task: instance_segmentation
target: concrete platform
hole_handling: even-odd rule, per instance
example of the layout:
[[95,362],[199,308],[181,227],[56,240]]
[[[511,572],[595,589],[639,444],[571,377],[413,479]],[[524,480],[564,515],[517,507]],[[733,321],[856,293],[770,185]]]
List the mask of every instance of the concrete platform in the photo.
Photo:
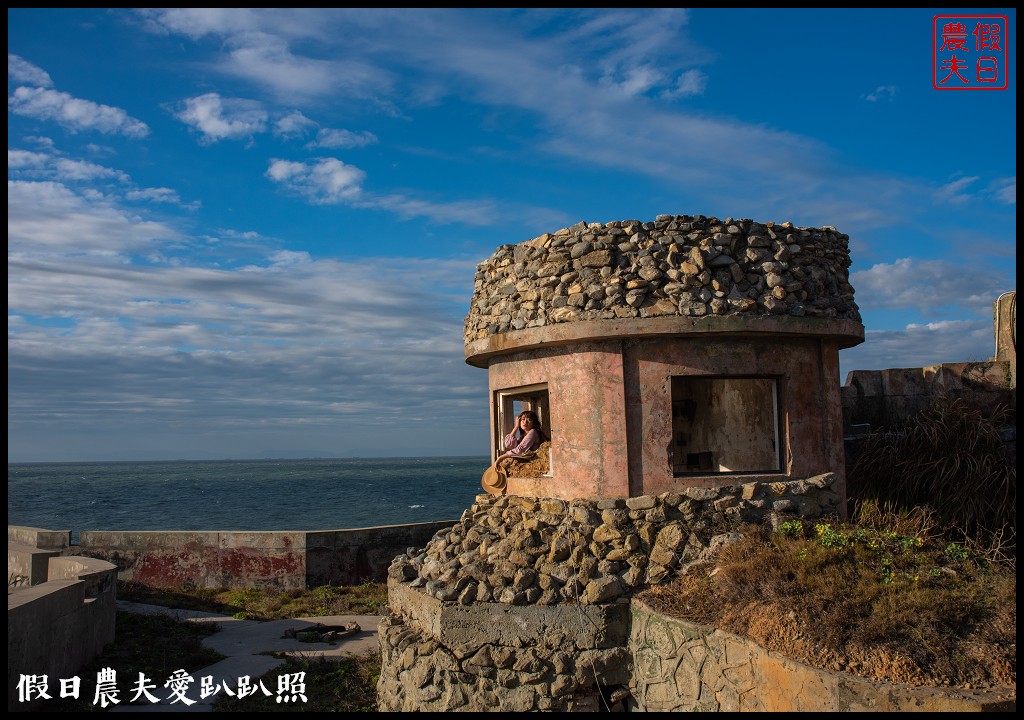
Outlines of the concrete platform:
[[[204,699],[200,699],[200,678],[210,676],[214,685],[237,690],[239,678],[249,676],[250,684],[266,673],[283,664],[285,660],[272,656],[277,653],[288,656],[335,658],[369,653],[378,649],[377,627],[380,617],[373,615],[345,615],[301,618],[263,622],[237,619],[230,616],[198,611],[176,609],[118,600],[117,606],[120,611],[149,615],[165,615],[184,622],[215,623],[220,627],[219,631],[203,639],[203,645],[226,656],[224,660],[190,674],[195,680],[184,695],[195,704],[186,705],[175,697],[173,703],[168,700],[169,690],[162,687],[166,679],[151,678],[158,687],[151,693],[161,699],[159,703],[146,702],[132,705],[121,704],[112,708],[111,712],[210,712],[214,701],[225,694],[220,692]],[[299,639],[303,632],[323,628],[344,628],[353,622],[360,627],[354,634],[328,642],[309,642]],[[276,696],[277,687],[275,677],[273,683],[266,683],[266,689]]]

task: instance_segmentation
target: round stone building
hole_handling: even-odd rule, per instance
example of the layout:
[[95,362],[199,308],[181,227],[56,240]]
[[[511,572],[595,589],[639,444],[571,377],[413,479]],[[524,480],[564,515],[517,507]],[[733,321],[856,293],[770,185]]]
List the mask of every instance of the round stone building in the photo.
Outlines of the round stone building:
[[[378,685],[379,708],[387,711],[669,709],[735,709],[748,688],[724,681],[733,656],[669,628],[632,596],[709,557],[742,523],[845,514],[845,500],[838,350],[863,342],[863,329],[848,278],[848,237],[834,229],[694,216],[661,215],[651,222],[582,223],[514,245],[503,246],[477,268],[473,300],[465,326],[465,361],[488,370],[492,459],[523,409],[536,411],[548,439],[532,458],[503,461],[509,474],[501,494],[482,493],[451,528],[441,531],[423,548],[410,548],[389,567],[389,611],[378,626],[383,664]],[[678,651],[712,669],[708,683],[672,654]]]
[[536,410],[550,439],[545,463],[510,470],[507,493],[561,498],[650,496],[686,486],[712,487],[752,481],[777,481],[844,470],[838,350],[863,342],[863,328],[848,280],[848,237],[831,227],[817,228],[708,217],[660,215],[654,222],[625,221],[577,225],[515,245],[502,246],[477,269],[473,301],[465,326],[466,362],[488,370],[492,429],[492,457],[502,453],[500,443],[522,409]]

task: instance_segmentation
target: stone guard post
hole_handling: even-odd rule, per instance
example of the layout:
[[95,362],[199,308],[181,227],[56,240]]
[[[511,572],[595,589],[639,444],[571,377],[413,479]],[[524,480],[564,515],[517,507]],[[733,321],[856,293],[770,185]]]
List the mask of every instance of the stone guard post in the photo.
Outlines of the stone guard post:
[[654,222],[582,223],[514,245],[504,245],[476,269],[474,297],[465,325],[465,361],[488,370],[493,459],[522,408],[536,411],[551,440],[547,472],[530,477],[511,473],[503,496],[480,495],[453,528],[438,533],[424,549],[411,548],[390,566],[388,615],[379,626],[384,667],[378,687],[381,710],[584,710],[630,703],[637,685],[629,640],[629,596],[701,558],[715,539],[744,521],[775,522],[781,514],[846,514],[838,352],[863,341],[864,331],[848,278],[848,237],[832,227],[816,228],[699,216],[659,215]]

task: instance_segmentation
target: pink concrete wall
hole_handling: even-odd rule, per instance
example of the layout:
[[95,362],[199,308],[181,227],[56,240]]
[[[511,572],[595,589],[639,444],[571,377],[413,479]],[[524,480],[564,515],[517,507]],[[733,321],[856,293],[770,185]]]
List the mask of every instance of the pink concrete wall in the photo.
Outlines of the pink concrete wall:
[[543,382],[547,384],[551,407],[552,447],[552,478],[508,478],[509,494],[566,498],[627,496],[628,490],[626,431],[623,414],[623,368],[620,342],[576,345],[571,352],[537,350],[514,354],[493,362],[489,370],[491,415],[492,427],[496,424],[495,392]]
[[[630,456],[630,487],[632,495],[658,494],[683,487],[728,485],[742,482],[782,480],[833,472],[844,478],[841,404],[839,392],[838,348],[834,342],[813,338],[752,339],[723,336],[686,339],[655,339],[630,343],[626,348],[625,365],[634,367],[639,391],[639,406],[632,414],[638,424],[636,450]],[[746,474],[673,477],[669,453],[672,436],[671,376],[773,376],[779,380],[779,438],[782,449],[782,471],[777,474],[755,475]]]
[[[840,493],[845,489],[838,354],[840,342],[829,337],[712,335],[689,337],[628,338],[513,352],[489,359],[492,427],[496,422],[495,392],[531,385],[547,383],[552,421],[552,478],[508,478],[508,494],[565,498],[638,496],[694,486],[710,487],[762,480],[784,480],[831,472],[840,476]],[[777,377],[779,384],[779,432],[782,451],[782,472],[762,475],[738,474],[673,477],[669,451],[672,435],[671,377],[688,375]]]

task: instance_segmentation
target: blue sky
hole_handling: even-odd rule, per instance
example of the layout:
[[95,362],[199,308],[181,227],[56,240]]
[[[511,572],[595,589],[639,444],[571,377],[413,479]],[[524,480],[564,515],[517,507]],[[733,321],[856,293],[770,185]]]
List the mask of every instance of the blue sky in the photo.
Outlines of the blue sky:
[[[851,279],[866,329],[866,343],[841,353],[842,379],[848,371],[988,359],[993,353],[991,303],[1016,283],[1016,27],[1014,10],[700,10],[297,9],[8,9],[8,64],[8,454],[10,462],[335,456],[349,452],[487,454],[487,371],[464,365],[462,335],[476,266],[497,248],[583,221],[652,220],[659,214],[694,214],[835,227],[851,236]],[[1009,17],[1008,90],[941,92],[932,86],[932,18],[956,13]]]

